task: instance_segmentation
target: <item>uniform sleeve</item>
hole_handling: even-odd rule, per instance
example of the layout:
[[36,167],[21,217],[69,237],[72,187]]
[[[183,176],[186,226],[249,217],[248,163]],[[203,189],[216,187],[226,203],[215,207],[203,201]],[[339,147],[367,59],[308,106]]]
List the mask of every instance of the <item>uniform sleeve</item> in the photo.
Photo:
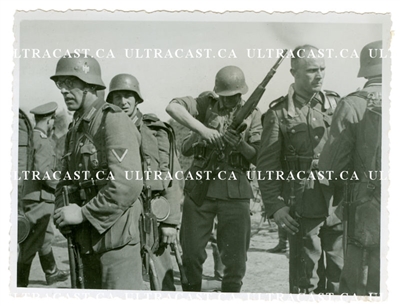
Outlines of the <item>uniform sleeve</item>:
[[332,176],[334,179],[338,177],[341,171],[348,169],[351,158],[351,153],[353,150],[355,143],[355,132],[352,125],[358,121],[354,108],[350,105],[348,100],[345,98],[339,102],[333,117],[329,135],[320,157],[319,164],[319,169],[322,171],[333,171]]
[[82,207],[82,212],[87,219],[97,230],[101,234],[113,225],[118,219],[138,198],[143,188],[143,184],[142,180],[130,180],[126,179],[126,173],[132,171],[141,171],[141,166],[139,150],[140,136],[138,131],[134,125],[124,113],[120,112],[115,113],[111,111],[107,115],[105,122],[105,150],[109,169],[113,175],[113,179],[108,180],[108,183],[87,204]]
[[255,148],[256,152],[254,160],[252,160],[252,163],[256,163],[257,155],[261,138],[262,130],[261,116],[261,112],[257,109],[255,109],[252,114],[252,118],[251,122],[250,127],[246,133],[246,142]]
[[[270,108],[263,119],[263,128],[257,161],[257,171],[260,171],[261,176],[258,182],[266,212],[269,217],[272,217],[276,211],[285,206],[284,202],[281,197],[283,185],[283,181],[277,180],[275,174],[283,169],[281,164],[282,136],[279,130],[279,121],[274,111]],[[271,180],[268,180],[267,171],[272,171]],[[262,179],[264,176],[265,180]]]
[[182,155],[188,157],[193,155],[194,154],[193,149],[193,145],[198,139],[198,135],[194,132],[190,131],[190,132],[182,141],[181,147],[181,151]]
[[48,188],[54,191],[58,182],[59,181],[54,179],[55,159],[55,154],[53,146],[48,138],[37,138],[41,140],[36,142],[35,148],[34,159],[34,169],[40,172],[41,176],[42,176],[46,173],[50,179],[40,181]]
[[187,97],[177,98],[173,99],[170,103],[176,103],[181,105],[185,107],[185,108],[190,114],[201,122],[205,121],[204,120],[204,118],[208,105],[209,107],[209,97],[207,96],[201,97],[194,99],[194,98],[190,96],[185,96]]
[[175,103],[183,106],[193,117],[197,117],[198,113],[196,100],[192,97],[191,96],[187,96],[185,97],[175,98],[169,103]]

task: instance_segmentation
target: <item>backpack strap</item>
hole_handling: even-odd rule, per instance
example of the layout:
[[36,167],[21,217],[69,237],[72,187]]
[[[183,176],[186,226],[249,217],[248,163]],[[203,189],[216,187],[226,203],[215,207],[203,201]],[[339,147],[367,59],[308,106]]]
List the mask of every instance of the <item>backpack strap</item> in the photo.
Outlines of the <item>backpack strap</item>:
[[[381,135],[382,131],[381,120],[381,93],[377,92],[367,92],[362,90],[350,94],[349,96],[355,96],[363,99],[367,101],[367,106],[364,118],[369,112],[379,117],[378,130],[377,135]],[[371,161],[369,169],[372,169],[374,172],[377,168],[377,164],[381,159],[381,141],[376,141],[375,153]],[[368,189],[371,196],[374,191],[380,185],[376,183],[374,179],[373,181],[369,175],[368,184]],[[356,154],[360,161],[361,165],[365,173],[368,170],[364,162],[361,157],[359,150],[356,150]]]

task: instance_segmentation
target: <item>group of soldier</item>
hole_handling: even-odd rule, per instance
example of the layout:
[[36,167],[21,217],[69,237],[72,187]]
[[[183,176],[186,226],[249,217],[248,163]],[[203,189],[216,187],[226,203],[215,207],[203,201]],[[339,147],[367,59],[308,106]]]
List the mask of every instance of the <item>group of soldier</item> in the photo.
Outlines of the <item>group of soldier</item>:
[[[322,89],[325,72],[325,60],[307,55],[318,49],[310,44],[294,49],[290,72],[295,80],[285,96],[273,101],[265,115],[255,108],[238,129],[231,129],[231,123],[245,103],[241,96],[249,92],[242,70],[235,66],[226,66],[217,72],[214,89],[195,98],[189,96],[172,99],[166,110],[171,117],[192,132],[182,142],[181,154],[194,157],[189,172],[205,170],[214,152],[224,152],[214,160],[213,175],[220,170],[234,174],[235,180],[211,179],[207,181],[184,181],[146,179],[142,180],[126,180],[125,173],[131,171],[176,171],[180,169],[172,133],[167,125],[151,114],[142,114],[137,107],[143,100],[138,80],[131,74],[119,74],[112,79],[105,102],[97,92],[105,89],[98,62],[92,57],[65,57],[60,59],[52,79],[61,92],[68,110],[74,113],[65,141],[60,181],[26,181],[23,194],[24,211],[28,216],[36,215],[31,233],[20,245],[17,272],[17,287],[27,287],[32,260],[37,251],[48,283],[66,280],[69,272],[57,269],[51,249],[52,231],[50,221],[52,213],[55,225],[65,237],[74,237],[75,250],[79,250],[82,270],[82,288],[143,290],[142,266],[146,255],[152,268],[153,290],[174,290],[170,245],[175,245],[179,228],[184,273],[187,279],[181,283],[184,291],[202,291],[202,267],[207,257],[206,246],[216,229],[216,240],[223,267],[221,292],[240,292],[245,274],[251,227],[249,205],[253,192],[246,173],[252,163],[259,171],[316,173],[321,170],[333,170],[336,179],[341,171],[350,170],[359,173],[360,180],[350,183],[340,180],[262,180],[258,182],[267,216],[274,219],[282,236],[289,236],[289,293],[379,294],[380,270],[380,182],[372,181],[364,173],[380,170],[382,58],[371,57],[370,49],[382,49],[382,41],[367,44],[361,52],[359,76],[368,79],[364,88],[341,99],[335,92]],[[53,152],[49,140],[57,104],[48,103],[32,110],[36,123],[34,130],[34,169],[41,172],[54,171]],[[77,180],[63,179],[66,173],[88,171],[90,176]],[[148,234],[155,214],[158,235]],[[112,180],[103,179],[110,173],[114,174]],[[325,284],[321,290],[322,277]]]

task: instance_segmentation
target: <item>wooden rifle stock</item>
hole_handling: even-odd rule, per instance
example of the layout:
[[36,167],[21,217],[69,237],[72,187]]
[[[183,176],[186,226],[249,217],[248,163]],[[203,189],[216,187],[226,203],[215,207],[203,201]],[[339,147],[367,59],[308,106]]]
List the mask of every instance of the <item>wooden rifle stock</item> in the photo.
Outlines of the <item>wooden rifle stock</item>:
[[254,110],[257,106],[261,98],[265,91],[267,85],[273,77],[281,63],[282,63],[288,51],[289,50],[285,49],[282,54],[263,80],[257,87],[243,106],[238,112],[231,124],[229,128],[235,131],[243,122]]
[[[84,286],[83,265],[79,250],[76,245],[72,234],[68,234],[67,241],[68,253],[70,269],[71,285],[72,288],[79,288],[83,290]],[[63,186],[62,194],[63,198],[64,206],[69,206],[69,186]]]

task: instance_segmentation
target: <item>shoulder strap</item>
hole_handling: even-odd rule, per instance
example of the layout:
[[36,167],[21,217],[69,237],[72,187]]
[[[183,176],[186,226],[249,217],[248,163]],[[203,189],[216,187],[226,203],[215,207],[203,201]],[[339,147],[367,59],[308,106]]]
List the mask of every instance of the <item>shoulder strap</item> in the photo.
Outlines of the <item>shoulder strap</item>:
[[337,102],[335,98],[333,97],[335,96],[327,95],[326,96],[333,111],[334,109],[335,111],[337,104]]
[[270,103],[269,108],[272,108],[279,104],[285,100],[285,98],[286,97],[283,96],[279,97],[279,98],[275,100]]
[[[175,133],[173,127],[169,124],[160,120],[158,117],[147,114],[143,116],[143,122],[151,129],[161,129],[165,131],[167,133],[168,137],[168,141],[170,145],[169,154],[169,168],[171,172],[174,168],[174,157],[177,152],[176,145],[176,138]],[[143,155],[144,157],[142,149],[142,145],[141,147],[141,152],[143,158]],[[169,186],[171,186],[173,182],[173,180],[172,179]]]

